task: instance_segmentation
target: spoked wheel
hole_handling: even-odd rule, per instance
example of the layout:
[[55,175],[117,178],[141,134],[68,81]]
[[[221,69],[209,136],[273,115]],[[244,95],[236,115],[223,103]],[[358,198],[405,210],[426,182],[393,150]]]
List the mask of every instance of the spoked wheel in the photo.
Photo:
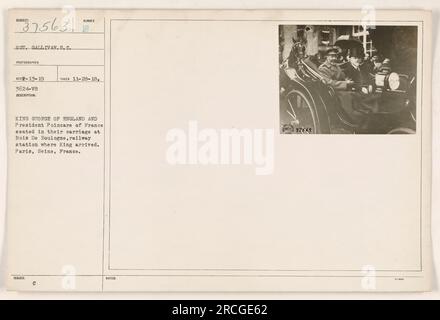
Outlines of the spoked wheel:
[[308,134],[318,133],[317,123],[317,119],[314,107],[311,100],[298,90],[294,89],[283,97],[281,105],[281,112],[280,116],[281,124],[281,133]]

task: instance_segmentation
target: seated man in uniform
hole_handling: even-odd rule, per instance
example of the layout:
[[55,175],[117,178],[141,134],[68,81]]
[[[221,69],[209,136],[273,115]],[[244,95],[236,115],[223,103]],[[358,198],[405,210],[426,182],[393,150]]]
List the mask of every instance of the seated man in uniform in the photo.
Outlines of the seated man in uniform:
[[341,68],[337,65],[338,59],[338,54],[339,52],[337,48],[329,48],[326,53],[326,59],[324,63],[319,66],[319,71],[324,77],[325,82],[336,90],[347,90],[354,81],[347,80],[345,75]]

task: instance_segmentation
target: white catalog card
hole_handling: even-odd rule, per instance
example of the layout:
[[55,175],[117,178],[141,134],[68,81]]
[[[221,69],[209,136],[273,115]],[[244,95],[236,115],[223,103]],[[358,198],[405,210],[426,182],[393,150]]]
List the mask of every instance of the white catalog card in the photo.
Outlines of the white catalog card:
[[13,9],[8,12],[7,70],[8,119],[8,288],[17,291],[187,291],[207,292],[376,291],[430,291],[431,280],[430,203],[431,181],[431,12],[419,11],[377,11],[369,14],[359,11],[243,10],[78,10],[64,9]]

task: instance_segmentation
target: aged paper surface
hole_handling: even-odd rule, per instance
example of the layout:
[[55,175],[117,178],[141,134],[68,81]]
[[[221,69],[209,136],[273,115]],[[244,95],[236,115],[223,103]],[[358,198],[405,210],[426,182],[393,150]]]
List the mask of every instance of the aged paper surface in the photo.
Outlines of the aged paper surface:
[[273,10],[242,11],[78,10],[14,10],[9,11],[8,54],[8,245],[8,287],[12,290],[70,291],[430,291],[431,275],[430,217],[431,149],[431,13],[419,11],[380,11],[376,12]]

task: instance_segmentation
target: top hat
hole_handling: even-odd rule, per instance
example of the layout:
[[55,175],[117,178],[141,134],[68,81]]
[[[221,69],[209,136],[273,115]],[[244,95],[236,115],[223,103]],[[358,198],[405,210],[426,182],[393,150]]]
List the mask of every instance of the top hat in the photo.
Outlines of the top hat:
[[364,58],[365,54],[364,53],[363,47],[359,47],[355,46],[357,47],[350,48],[348,52],[348,55],[349,57]]

